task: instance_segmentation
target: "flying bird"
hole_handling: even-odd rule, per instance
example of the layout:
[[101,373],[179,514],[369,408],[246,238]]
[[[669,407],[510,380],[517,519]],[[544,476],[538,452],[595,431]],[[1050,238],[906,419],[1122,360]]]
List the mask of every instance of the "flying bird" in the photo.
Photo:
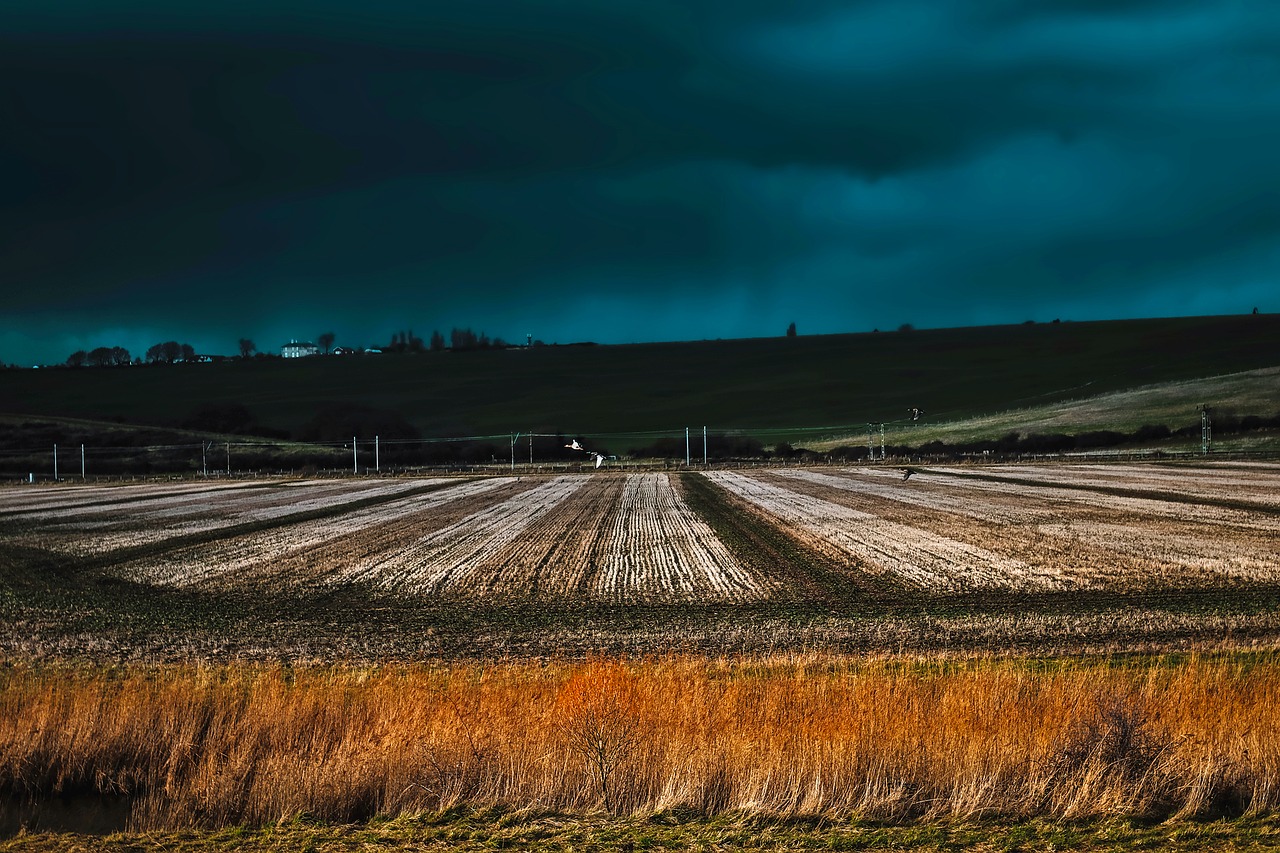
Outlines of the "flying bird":
[[915,471],[913,468],[908,467],[902,469],[904,473],[902,480],[905,481],[909,479]]
[[604,455],[593,451],[588,451],[589,455],[595,457],[595,468],[600,468],[603,462],[606,458]]
[[584,451],[585,449],[579,442],[577,439],[573,439],[571,444],[566,444],[565,447],[569,449],[580,451]]

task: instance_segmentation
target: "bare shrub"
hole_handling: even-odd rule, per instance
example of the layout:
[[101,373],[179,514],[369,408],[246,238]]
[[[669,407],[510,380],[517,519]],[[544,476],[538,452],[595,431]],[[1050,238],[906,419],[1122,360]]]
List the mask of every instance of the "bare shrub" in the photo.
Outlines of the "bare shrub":
[[611,814],[616,813],[619,805],[619,792],[614,780],[630,767],[642,742],[633,677],[619,662],[591,662],[568,679],[557,700],[558,723],[556,727],[570,753],[585,765],[590,784],[602,807]]
[[1057,747],[1052,761],[1056,809],[1068,816],[1096,813],[1111,803],[1130,813],[1152,813],[1167,808],[1169,791],[1160,772],[1159,762],[1172,746],[1172,740],[1153,726],[1145,698],[1132,691],[1106,693],[1099,691],[1092,698],[1092,709],[1069,726]]

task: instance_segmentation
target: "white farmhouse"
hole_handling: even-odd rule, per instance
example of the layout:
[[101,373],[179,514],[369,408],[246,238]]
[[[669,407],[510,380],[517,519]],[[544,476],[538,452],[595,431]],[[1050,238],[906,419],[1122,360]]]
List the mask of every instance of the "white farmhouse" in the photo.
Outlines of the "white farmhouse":
[[313,343],[309,342],[301,342],[293,340],[281,348],[281,355],[285,358],[294,358],[317,355],[319,352],[319,347]]

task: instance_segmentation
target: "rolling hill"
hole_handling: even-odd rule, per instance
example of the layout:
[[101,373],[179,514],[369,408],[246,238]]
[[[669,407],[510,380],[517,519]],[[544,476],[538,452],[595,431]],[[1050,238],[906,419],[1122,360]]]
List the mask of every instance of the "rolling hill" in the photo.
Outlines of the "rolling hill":
[[[221,432],[200,418],[240,405],[250,421],[237,431],[316,438],[327,422],[366,424],[386,437],[388,428],[426,437],[497,436],[520,432],[612,437],[618,446],[656,434],[682,434],[685,427],[753,434],[767,442],[836,444],[845,436],[864,441],[866,422],[902,422],[912,406],[927,412],[918,429],[941,423],[985,423],[976,431],[1031,428],[1050,411],[1083,399],[1112,399],[1101,416],[1081,416],[1075,428],[1064,420],[1053,429],[1122,428],[1149,422],[1141,406],[1115,402],[1110,395],[1141,388],[1280,366],[1280,314],[1047,324],[614,346],[579,345],[408,355],[361,355],[130,367],[0,371],[0,413],[21,418],[78,418],[149,427],[186,427]],[[1208,389],[1189,386],[1151,411],[1150,417],[1190,424]],[[1243,414],[1273,415],[1280,410],[1280,387],[1266,406],[1267,389],[1280,385],[1274,373],[1255,381]]]

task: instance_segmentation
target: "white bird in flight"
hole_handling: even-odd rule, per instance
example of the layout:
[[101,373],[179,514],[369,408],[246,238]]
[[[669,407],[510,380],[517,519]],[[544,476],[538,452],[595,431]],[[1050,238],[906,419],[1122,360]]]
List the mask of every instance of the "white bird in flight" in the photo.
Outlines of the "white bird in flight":
[[579,451],[586,450],[581,445],[577,439],[573,439],[571,444],[566,444],[565,447],[571,449]]
[[597,468],[601,467],[602,464],[606,457],[602,454],[592,451],[588,451],[589,455],[595,457],[595,467]]

